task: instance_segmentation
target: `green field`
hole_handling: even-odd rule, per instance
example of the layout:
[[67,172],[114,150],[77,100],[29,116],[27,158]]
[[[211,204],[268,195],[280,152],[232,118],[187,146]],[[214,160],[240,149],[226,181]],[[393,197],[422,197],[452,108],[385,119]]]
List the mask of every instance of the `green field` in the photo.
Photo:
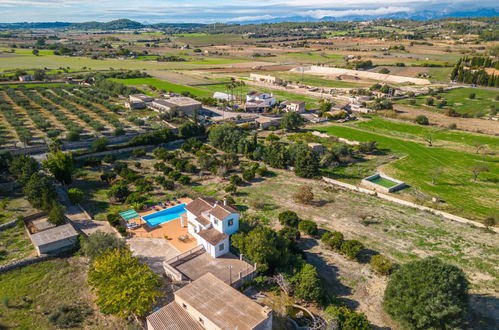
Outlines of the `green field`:
[[[448,91],[439,94],[443,99],[447,100],[447,106],[441,110],[434,106],[430,107],[425,105],[426,99],[430,96],[420,96],[416,97],[416,106],[420,106],[429,109],[440,111],[444,111],[448,108],[453,108],[457,113],[473,116],[482,116],[490,113],[490,106],[499,106],[499,101],[495,101],[495,99],[499,94],[496,90],[492,90],[476,88],[459,88]],[[398,101],[401,104],[408,105],[409,100]],[[471,93],[475,93],[476,95],[475,99],[470,99],[469,97]],[[435,100],[436,105],[439,100]]]
[[195,33],[191,33],[189,34],[182,34],[174,35],[175,41],[186,44],[190,45],[192,47],[198,47],[214,45],[235,44],[240,43],[243,39],[242,35],[225,33],[223,34],[217,34]]
[[204,97],[213,95],[210,91],[208,91],[198,88],[181,85],[174,84],[155,78],[137,78],[133,79],[111,79],[112,81],[116,81],[126,85],[140,87],[145,85],[149,86],[153,86],[157,89],[163,89],[167,91],[171,91],[175,93],[188,92],[194,95]]
[[[398,160],[394,161],[383,167],[383,171],[390,176],[404,181],[412,187],[423,192],[427,195],[427,199],[434,196],[439,196],[445,203],[441,205],[447,211],[470,218],[482,219],[488,216],[497,215],[499,211],[499,206],[495,197],[498,193],[497,183],[499,179],[499,168],[497,164],[498,158],[493,156],[486,156],[439,147],[429,147],[425,144],[391,136],[379,134],[368,132],[355,125],[335,125],[316,129],[328,134],[362,142],[373,140],[377,141],[383,152],[397,156]],[[471,167],[477,165],[488,166],[489,172],[481,173],[478,181],[474,182]],[[442,169],[442,174],[438,177],[435,186],[431,182],[430,171],[437,169]]]
[[291,60],[298,61],[306,63],[327,63],[340,64],[344,64],[343,55],[339,54],[330,54],[314,51],[309,52],[294,52],[283,54],[278,57],[283,57]]
[[51,55],[40,56],[28,55],[9,55],[0,56],[0,70],[25,69],[37,69],[42,68],[55,69],[63,67],[80,70],[83,68],[94,70],[109,70],[110,68],[132,70],[147,70],[170,69],[189,69],[207,66],[244,62],[244,60],[217,58],[208,58],[201,60],[194,56],[194,61],[180,62],[164,62],[114,59],[94,59],[83,57],[75,57]]
[[438,146],[442,145],[446,147],[462,151],[474,152],[477,144],[483,145],[487,149],[495,152],[499,151],[499,138],[487,135],[473,134],[459,131],[443,129],[438,129],[433,127],[410,124],[389,120],[377,118],[371,120],[359,122],[354,125],[364,130],[414,141],[425,143],[426,138],[431,137],[433,145]]

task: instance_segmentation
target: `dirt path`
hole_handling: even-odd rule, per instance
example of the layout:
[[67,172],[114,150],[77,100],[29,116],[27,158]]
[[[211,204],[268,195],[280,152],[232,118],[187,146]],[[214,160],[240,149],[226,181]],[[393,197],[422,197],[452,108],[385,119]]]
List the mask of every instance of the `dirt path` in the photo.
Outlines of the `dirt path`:
[[450,124],[455,123],[458,129],[474,132],[483,133],[491,135],[499,135],[499,122],[495,121],[475,118],[469,118],[449,117],[441,113],[421,109],[417,109],[412,107],[395,104],[394,108],[399,115],[408,117],[412,119],[419,115],[424,115],[429,118],[430,123],[436,124],[445,127],[449,127]]

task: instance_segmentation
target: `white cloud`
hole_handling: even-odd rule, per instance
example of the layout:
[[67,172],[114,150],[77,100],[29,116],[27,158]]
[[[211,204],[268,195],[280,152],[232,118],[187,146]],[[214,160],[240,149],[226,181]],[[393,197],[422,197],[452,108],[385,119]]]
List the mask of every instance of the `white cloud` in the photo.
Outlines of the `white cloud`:
[[337,10],[322,10],[324,9],[306,11],[302,16],[309,16],[314,18],[319,19],[326,17],[342,17],[354,15],[382,15],[395,13],[402,12],[409,12],[413,10],[408,7],[397,7],[391,6],[389,7],[382,7],[375,9],[359,9]]
[[231,18],[227,19],[223,19],[222,21],[227,22],[237,22],[252,21],[269,20],[273,19],[280,18],[280,17],[269,15],[259,15],[261,16],[256,15],[254,16],[244,16]]

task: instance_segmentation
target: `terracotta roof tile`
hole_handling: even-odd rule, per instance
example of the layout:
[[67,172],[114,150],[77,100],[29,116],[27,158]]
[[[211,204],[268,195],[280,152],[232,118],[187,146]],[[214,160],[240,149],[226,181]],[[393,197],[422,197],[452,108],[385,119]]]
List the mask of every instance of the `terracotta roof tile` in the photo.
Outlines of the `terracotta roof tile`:
[[207,241],[212,245],[216,245],[223,241],[224,239],[228,237],[228,235],[220,232],[216,230],[216,229],[212,227],[212,228],[202,230],[198,232],[198,235]]

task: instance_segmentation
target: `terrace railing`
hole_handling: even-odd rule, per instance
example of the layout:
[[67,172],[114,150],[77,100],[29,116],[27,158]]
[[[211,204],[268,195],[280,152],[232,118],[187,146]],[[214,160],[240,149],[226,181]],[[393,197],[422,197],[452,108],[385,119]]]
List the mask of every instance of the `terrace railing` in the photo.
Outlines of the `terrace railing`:
[[165,263],[174,267],[181,263],[182,263],[200,254],[205,252],[203,245],[199,245],[166,261]]

